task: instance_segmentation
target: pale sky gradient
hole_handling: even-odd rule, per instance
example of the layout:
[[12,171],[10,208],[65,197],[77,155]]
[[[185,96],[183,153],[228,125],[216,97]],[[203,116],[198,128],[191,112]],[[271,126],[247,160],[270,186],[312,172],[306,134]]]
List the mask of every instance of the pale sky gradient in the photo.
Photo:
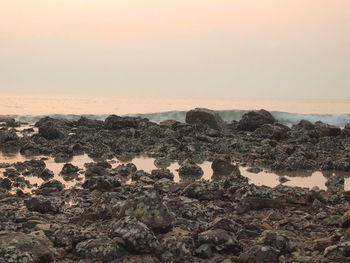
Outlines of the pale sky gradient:
[[89,93],[138,96],[143,95],[215,97],[294,98],[350,98],[350,0],[162,0],[0,0],[0,93]]

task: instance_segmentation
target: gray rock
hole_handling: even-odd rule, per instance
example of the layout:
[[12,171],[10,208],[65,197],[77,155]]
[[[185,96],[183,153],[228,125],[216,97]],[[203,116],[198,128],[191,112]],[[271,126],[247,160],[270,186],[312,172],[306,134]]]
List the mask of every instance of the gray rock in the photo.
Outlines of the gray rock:
[[224,122],[220,116],[214,111],[208,109],[202,108],[195,108],[197,109],[190,110],[186,115],[186,123],[191,124],[205,124],[214,129],[219,130],[223,129],[224,125]]
[[127,201],[122,207],[120,212],[119,217],[130,216],[135,216],[136,218],[156,232],[168,232],[172,228],[173,224],[173,216],[169,212],[167,206],[163,204],[161,197],[157,194],[158,193],[154,191],[150,193],[146,193],[141,197],[132,199]]
[[48,200],[42,197],[38,198],[34,197],[24,201],[25,205],[29,211],[35,211],[41,213],[56,213],[58,212],[58,208],[53,205],[50,200]]
[[125,243],[127,248],[134,252],[139,253],[153,253],[159,245],[159,243],[151,229],[147,227],[144,223],[140,222],[136,217],[132,216],[126,216],[111,225],[110,235],[112,238],[119,237],[123,239]]
[[95,239],[89,239],[78,243],[75,248],[77,254],[82,258],[91,260],[96,261],[109,262],[121,256],[125,255],[125,251],[117,244],[107,237],[99,237]]
[[21,262],[34,263],[38,263],[45,262],[49,263],[54,261],[54,257],[53,252],[50,246],[50,241],[45,237],[37,237],[33,235],[29,234],[25,234],[20,232],[16,232],[8,233],[0,232],[0,262],[16,262],[23,263]]

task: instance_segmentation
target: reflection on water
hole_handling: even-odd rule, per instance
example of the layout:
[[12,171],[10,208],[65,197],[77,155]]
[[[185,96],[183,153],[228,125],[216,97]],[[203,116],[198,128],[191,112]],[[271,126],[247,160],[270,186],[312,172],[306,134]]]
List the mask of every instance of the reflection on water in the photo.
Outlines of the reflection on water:
[[[275,187],[280,184],[281,175],[288,180],[282,184],[289,186],[294,186],[310,188],[317,187],[326,190],[326,184],[327,178],[333,175],[330,171],[329,173],[315,172],[284,172],[277,174],[265,171],[254,173],[248,171],[248,167],[240,167],[241,174],[249,179],[250,183],[260,186],[264,185],[271,187]],[[69,181],[65,181],[63,177],[59,175],[65,163],[61,163],[55,162],[54,158],[41,156],[34,157],[26,157],[20,154],[6,154],[0,153],[0,163],[7,163],[12,164],[16,162],[22,162],[34,159],[41,159],[45,161],[47,169],[51,170],[54,174],[54,178],[62,183],[69,188],[81,183],[83,180],[84,163],[94,162],[95,161],[86,155],[75,156],[68,162],[80,168],[79,177]],[[178,170],[180,166],[177,162],[162,162],[161,166],[154,158],[140,156],[139,157],[133,158],[131,162],[136,165],[138,170],[143,170],[148,173],[160,166],[167,167],[174,175],[174,181],[179,182],[187,179],[180,176],[179,177]],[[212,180],[213,172],[211,166],[211,162],[207,161],[197,165],[201,167],[204,173],[200,179],[208,180]],[[32,176],[27,176],[24,178],[34,185],[41,185],[44,181],[40,178]],[[345,190],[350,190],[350,173],[341,173],[340,175],[345,176]],[[122,161],[115,158],[111,160],[108,160],[114,168],[123,163],[128,163],[127,159]],[[0,178],[5,170],[5,168],[0,168]]]

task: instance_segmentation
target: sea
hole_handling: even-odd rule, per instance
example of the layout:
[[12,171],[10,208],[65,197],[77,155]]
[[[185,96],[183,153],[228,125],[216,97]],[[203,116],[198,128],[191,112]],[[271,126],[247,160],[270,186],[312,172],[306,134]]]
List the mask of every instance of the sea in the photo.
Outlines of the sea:
[[[207,108],[217,111],[225,121],[230,122],[234,120],[238,121],[245,113],[251,110],[266,109],[280,122],[291,126],[303,119],[313,122],[320,121],[332,125],[343,127],[350,122],[350,98],[342,99],[325,99],[321,100],[299,99],[274,99],[208,98],[158,97],[134,97],[98,95],[73,95],[13,94],[0,94],[0,116],[6,116],[33,125],[36,121],[45,116],[75,120],[83,116],[93,119],[103,120],[111,114],[123,116],[140,116],[158,123],[165,120],[171,119],[185,122],[186,111],[198,107]],[[279,179],[281,175],[289,179],[284,185],[311,188],[315,187],[326,190],[326,183],[328,175],[320,171],[290,173],[284,172],[278,174],[265,170],[256,174],[251,172],[245,167],[240,167],[242,175],[247,177],[252,184],[274,187],[280,184]],[[156,168],[155,159],[144,156],[139,156],[131,160],[138,168],[148,172]],[[55,162],[51,156],[46,162],[46,166],[54,172],[56,180],[62,181],[67,187],[77,182],[65,182],[59,174],[64,164]],[[0,152],[0,163],[10,163],[28,160],[33,157],[22,156],[18,153],[9,155]],[[69,162],[82,168],[84,163],[93,161],[89,156],[84,155],[75,157]],[[210,162],[205,162],[200,165],[204,172],[203,179],[211,180],[213,174]],[[180,180],[177,171],[179,164],[175,162],[168,168],[175,174],[175,182]],[[350,191],[350,172],[342,173],[345,178],[344,189]],[[38,185],[42,183],[41,179],[34,177],[26,179]],[[112,160],[115,166],[123,163],[122,160]],[[6,169],[0,169],[0,179],[2,172]],[[23,189],[29,191],[31,189]]]
[[151,97],[95,95],[70,95],[18,94],[0,94],[0,115],[12,117],[19,121],[33,123],[45,116],[51,116],[57,118],[78,119],[83,116],[93,119],[103,120],[111,114],[123,116],[138,116],[143,117],[158,123],[165,120],[171,119],[181,121],[185,120],[186,112],[191,109],[198,107],[208,108],[217,111],[225,121],[230,122],[234,120],[239,120],[243,114],[250,110],[255,110],[264,109],[270,111],[275,118],[280,122],[289,126],[297,123],[302,119],[311,121],[312,122],[321,121],[328,124],[343,127],[350,122],[350,98],[338,99],[257,99],[235,98],[199,98],[177,97]]

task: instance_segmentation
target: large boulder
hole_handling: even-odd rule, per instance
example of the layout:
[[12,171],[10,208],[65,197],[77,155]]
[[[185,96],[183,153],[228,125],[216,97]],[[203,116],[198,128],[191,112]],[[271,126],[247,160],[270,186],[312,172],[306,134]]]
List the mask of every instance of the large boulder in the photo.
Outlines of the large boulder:
[[45,214],[46,213],[56,213],[58,212],[58,208],[49,200],[44,198],[38,198],[34,197],[24,201],[25,205],[29,211],[34,211]]
[[251,111],[243,115],[240,121],[237,123],[236,128],[237,130],[250,131],[254,131],[258,128],[265,124],[272,124],[276,121],[274,117],[273,117],[271,113],[263,109],[262,109],[258,111]]
[[350,124],[348,124],[342,129],[341,134],[343,137],[350,137]]
[[155,232],[168,232],[172,228],[173,224],[173,216],[169,212],[167,207],[162,201],[161,197],[157,194],[158,193],[154,191],[150,193],[146,193],[141,197],[132,199],[127,201],[122,207],[120,212],[119,217],[132,216],[136,217],[140,221],[145,224],[149,227]]
[[54,261],[54,257],[53,252],[50,246],[50,241],[45,237],[38,237],[34,235],[21,233],[22,232],[14,232],[8,233],[4,231],[0,234],[0,262],[21,262],[36,263],[45,262],[49,263]]
[[117,244],[107,237],[102,237],[97,238],[85,240],[77,244],[75,250],[77,254],[81,257],[85,259],[93,260],[93,262],[99,261],[100,262],[109,262],[121,256],[125,255],[125,251]]
[[107,117],[104,123],[104,128],[108,130],[115,130],[127,128],[137,128],[138,126],[138,122],[139,118],[131,117],[122,117],[115,115],[111,115]]
[[144,223],[140,222],[136,217],[132,216],[127,216],[114,223],[112,223],[109,235],[113,238],[117,237],[122,238],[125,243],[127,248],[133,252],[140,253],[150,253],[154,252],[159,245],[158,241],[151,229],[147,227]]
[[219,115],[219,114],[214,111],[204,108],[196,108],[186,113],[186,123],[191,124],[205,124],[209,126],[209,127],[213,129],[220,130],[224,127],[224,122],[220,116]]
[[330,136],[335,137],[341,134],[341,129],[338,127],[331,125],[326,124],[321,122],[322,121],[319,121],[315,123],[315,127],[320,137]]
[[199,166],[194,162],[192,160],[186,159],[181,165],[179,169],[178,170],[180,176],[202,176],[204,172],[203,171],[201,167]]
[[67,120],[54,119],[50,117],[46,117],[41,119],[34,125],[39,128],[39,135],[43,137],[48,140],[61,139],[68,135],[70,128],[73,124]]
[[231,160],[229,156],[222,156],[224,157],[219,157],[214,159],[212,163],[211,167],[213,170],[214,174],[219,175],[228,175],[232,174],[236,175],[240,175],[240,173],[239,168],[231,163]]

